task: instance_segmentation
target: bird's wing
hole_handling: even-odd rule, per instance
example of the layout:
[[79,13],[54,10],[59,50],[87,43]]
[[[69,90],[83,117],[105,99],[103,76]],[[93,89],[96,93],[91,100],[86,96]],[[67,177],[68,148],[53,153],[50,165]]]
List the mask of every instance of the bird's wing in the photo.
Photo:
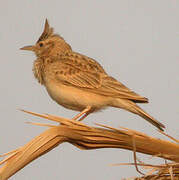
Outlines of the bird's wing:
[[99,89],[97,88],[101,87],[102,79],[102,75],[106,73],[105,72],[103,68],[94,60],[80,54],[72,52],[69,52],[62,56],[59,56],[59,60],[54,63],[54,67],[56,67],[56,79],[62,82],[67,85],[79,87],[77,88],[95,89]]
[[67,85],[74,86],[81,88],[87,91],[88,91],[101,95],[114,97],[132,100],[135,102],[147,102],[148,100],[132,91],[121,83],[113,78],[107,75],[107,74],[99,63],[98,64],[95,60],[83,55],[77,53],[71,52],[59,57],[59,61],[55,62],[58,63],[55,65],[57,68],[56,78],[60,81]]
[[108,76],[104,76],[102,81],[102,85],[100,89],[101,89],[101,93],[103,93],[107,95],[109,94],[110,96],[115,97],[131,100],[137,103],[147,103],[148,101],[148,99],[139,95],[130,89],[128,88],[120,82],[115,79],[112,77]]

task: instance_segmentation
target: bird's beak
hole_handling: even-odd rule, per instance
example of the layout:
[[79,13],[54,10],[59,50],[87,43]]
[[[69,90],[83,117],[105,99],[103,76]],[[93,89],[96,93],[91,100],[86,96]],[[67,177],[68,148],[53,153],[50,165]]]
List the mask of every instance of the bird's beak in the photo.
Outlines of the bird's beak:
[[19,49],[21,50],[25,50],[34,51],[35,50],[35,46],[25,46]]

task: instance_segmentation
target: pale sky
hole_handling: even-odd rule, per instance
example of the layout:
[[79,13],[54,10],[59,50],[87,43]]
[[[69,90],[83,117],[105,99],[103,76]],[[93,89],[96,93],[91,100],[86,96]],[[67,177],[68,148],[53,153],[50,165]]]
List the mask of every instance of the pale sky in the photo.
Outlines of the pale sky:
[[[178,71],[179,65],[179,1],[175,0],[152,0],[148,1],[138,0],[107,0],[100,1],[92,0],[56,0],[46,1],[42,0],[20,1],[1,0],[0,13],[1,28],[0,33],[0,46],[1,50],[0,57],[1,61],[0,72],[0,93],[1,102],[0,105],[1,119],[0,134],[0,154],[13,150],[23,145],[37,135],[44,131],[47,128],[34,126],[24,123],[28,121],[46,123],[46,120],[35,118],[29,115],[22,113],[17,109],[24,109],[40,113],[47,113],[62,116],[69,118],[73,117],[77,112],[66,109],[55,103],[48,95],[44,87],[38,84],[32,73],[32,66],[35,56],[33,53],[19,50],[23,46],[32,44],[36,42],[43,30],[45,19],[48,18],[50,25],[72,46],[73,50],[79,52],[95,59],[105,68],[108,73],[142,96],[149,98],[150,103],[141,105],[147,112],[166,125],[168,133],[178,139],[179,122],[178,124],[179,110],[179,75]],[[16,180],[37,180],[41,179],[46,180],[56,179],[71,180],[89,180],[93,179],[114,180],[140,175],[136,172],[135,167],[128,167],[124,166],[112,167],[108,164],[133,162],[133,157],[132,152],[119,149],[104,149],[85,151],[80,150],[68,143],[64,143],[54,149],[47,154],[39,158],[31,163],[9,179]],[[153,136],[163,138],[156,130],[157,129],[141,118],[126,111],[113,108],[109,108],[101,112],[91,115],[83,122],[92,125],[96,122],[117,128],[119,125],[146,133]],[[137,155],[143,160],[148,160],[149,156]],[[164,162],[157,159],[151,162],[159,163]]]

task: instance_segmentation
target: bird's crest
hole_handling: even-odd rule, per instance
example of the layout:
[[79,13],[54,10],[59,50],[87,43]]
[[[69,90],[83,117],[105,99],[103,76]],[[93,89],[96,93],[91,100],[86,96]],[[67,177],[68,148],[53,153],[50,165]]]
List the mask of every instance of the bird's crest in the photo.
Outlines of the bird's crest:
[[49,26],[48,20],[46,18],[44,30],[40,37],[39,38],[37,42],[39,42],[48,38],[53,35],[53,28]]

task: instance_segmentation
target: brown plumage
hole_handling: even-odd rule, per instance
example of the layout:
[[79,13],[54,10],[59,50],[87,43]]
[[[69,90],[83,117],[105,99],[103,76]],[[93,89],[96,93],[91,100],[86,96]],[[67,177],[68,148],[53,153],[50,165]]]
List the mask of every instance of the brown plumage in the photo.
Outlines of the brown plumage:
[[139,107],[136,103],[147,103],[148,99],[137,94],[112,77],[108,75],[105,71],[102,66],[93,59],[78,53],[74,52],[69,44],[67,44],[63,38],[53,32],[53,28],[50,27],[47,20],[46,21],[44,31],[34,46],[26,46],[20,49],[34,51],[38,59],[35,60],[33,69],[34,75],[41,84],[45,86],[50,96],[54,100],[59,104],[69,109],[80,111],[80,113],[72,119],[77,119],[82,120],[89,114],[109,106],[120,108],[124,109],[128,111],[136,114],[142,117],[162,131],[165,126],[156,120]]

